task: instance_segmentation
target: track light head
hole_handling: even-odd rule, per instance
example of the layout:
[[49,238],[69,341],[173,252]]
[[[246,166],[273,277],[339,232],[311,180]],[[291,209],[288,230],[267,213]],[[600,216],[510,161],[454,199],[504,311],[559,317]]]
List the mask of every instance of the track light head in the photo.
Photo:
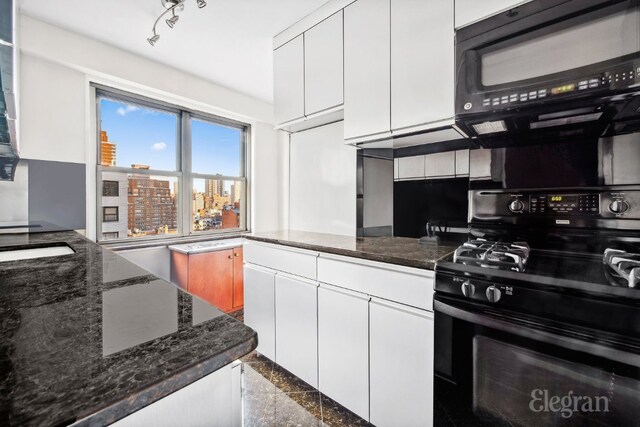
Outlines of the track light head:
[[207,4],[205,0],[197,0],[197,4],[198,8],[204,8]]
[[160,36],[156,34],[153,35],[153,36],[147,39],[147,40],[151,46],[154,46],[157,41],[159,40]]
[[171,28],[173,28],[176,23],[178,22],[179,18],[180,17],[174,14],[172,17],[166,20],[166,24]]

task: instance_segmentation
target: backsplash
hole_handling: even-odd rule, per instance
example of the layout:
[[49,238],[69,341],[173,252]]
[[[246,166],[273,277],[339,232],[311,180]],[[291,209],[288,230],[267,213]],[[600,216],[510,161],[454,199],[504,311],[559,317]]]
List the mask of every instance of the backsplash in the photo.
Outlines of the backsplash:
[[11,233],[27,231],[78,230],[86,229],[86,168],[85,164],[21,159],[17,167],[14,181],[0,181],[0,195],[4,209],[0,209],[0,233]]

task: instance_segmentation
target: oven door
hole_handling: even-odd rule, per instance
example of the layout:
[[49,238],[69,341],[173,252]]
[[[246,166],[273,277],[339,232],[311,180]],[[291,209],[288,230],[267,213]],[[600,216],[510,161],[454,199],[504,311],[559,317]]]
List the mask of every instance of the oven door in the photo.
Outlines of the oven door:
[[581,335],[566,328],[557,331],[536,327],[523,318],[489,312],[470,304],[457,302],[437,294],[434,304],[435,316],[435,402],[436,425],[482,425],[529,426],[590,425],[609,426],[638,425],[638,409],[640,405],[640,354],[630,347],[622,349],[606,345],[606,333],[596,343],[581,339]]

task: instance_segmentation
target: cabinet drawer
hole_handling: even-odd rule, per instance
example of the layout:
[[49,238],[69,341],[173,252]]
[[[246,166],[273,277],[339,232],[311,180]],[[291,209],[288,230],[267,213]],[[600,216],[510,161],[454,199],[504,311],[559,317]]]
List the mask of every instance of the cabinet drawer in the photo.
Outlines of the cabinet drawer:
[[318,282],[329,284],[426,310],[432,311],[434,286],[434,275],[433,271],[410,268],[382,263],[343,257],[321,253],[318,259]]
[[294,275],[316,280],[317,274],[317,253],[309,251],[277,245],[253,242],[247,241],[244,246],[244,262],[266,267]]

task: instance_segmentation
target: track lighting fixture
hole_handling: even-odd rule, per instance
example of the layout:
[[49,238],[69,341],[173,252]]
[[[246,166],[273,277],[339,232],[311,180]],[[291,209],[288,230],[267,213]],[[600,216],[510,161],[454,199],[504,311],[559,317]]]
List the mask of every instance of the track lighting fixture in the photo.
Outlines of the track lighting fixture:
[[[156,20],[152,28],[153,35],[147,39],[150,45],[153,47],[160,37],[157,33],[156,27],[159,21],[168,14],[171,13],[171,17],[165,20],[166,24],[172,29],[178,21],[180,17],[175,12],[184,10],[184,3],[188,0],[161,0],[162,5],[166,10],[160,14],[160,15]],[[197,7],[201,9],[205,7],[207,4],[205,0],[196,0]]]
[[154,30],[154,35],[151,37],[147,39],[147,40],[151,46],[154,46],[157,41],[159,40],[160,36],[155,33],[155,31]]
[[173,28],[176,23],[178,22],[179,18],[180,17],[175,14],[175,10],[173,10],[173,16],[165,21],[170,28]]

